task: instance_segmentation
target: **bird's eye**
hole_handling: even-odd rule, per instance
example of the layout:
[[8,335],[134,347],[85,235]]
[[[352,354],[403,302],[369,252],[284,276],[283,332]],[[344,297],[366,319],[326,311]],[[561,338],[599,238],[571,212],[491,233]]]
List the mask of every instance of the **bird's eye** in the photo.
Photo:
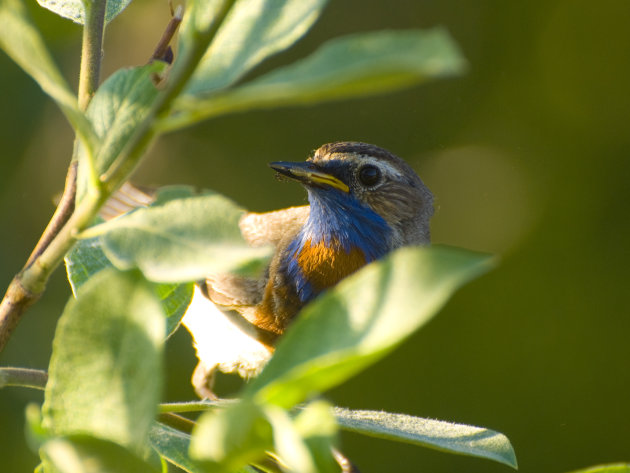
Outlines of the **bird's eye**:
[[381,179],[381,172],[379,168],[373,165],[364,165],[359,171],[358,175],[360,182],[366,186],[371,187],[377,184]]

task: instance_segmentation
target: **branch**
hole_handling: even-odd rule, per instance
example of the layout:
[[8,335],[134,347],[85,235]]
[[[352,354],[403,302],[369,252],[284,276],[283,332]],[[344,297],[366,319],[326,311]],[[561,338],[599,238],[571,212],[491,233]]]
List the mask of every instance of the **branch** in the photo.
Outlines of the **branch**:
[[164,61],[170,64],[172,63],[172,51],[170,44],[182,20],[182,9],[180,5],[175,13],[172,12],[172,17],[167,26],[154,51],[149,62],[156,60]]
[[35,285],[24,284],[23,279],[24,272],[33,265],[59,234],[73,214],[75,206],[77,162],[73,161],[69,167],[64,190],[61,200],[50,221],[28,259],[24,269],[13,278],[4,297],[0,303],[0,352],[4,348],[25,310],[37,301],[44,289],[47,277]]
[[98,87],[100,78],[100,71],[102,59],[102,50],[107,0],[96,0],[92,2],[82,2],[85,6],[85,23],[83,31],[83,37],[79,83],[78,94],[78,104],[81,110],[85,110]]
[[47,371],[33,369],[21,368],[6,368],[0,368],[0,388],[7,386],[14,386],[25,387],[44,390],[48,379]]
[[[75,243],[76,235],[90,224],[100,208],[114,191],[126,180],[137,165],[157,132],[153,126],[156,118],[167,114],[172,103],[183,89],[209,45],[214,38],[235,0],[223,0],[214,18],[204,29],[193,31],[194,42],[174,68],[163,91],[157,98],[143,122],[139,124],[133,135],[112,165],[100,179],[102,184],[86,195],[65,223],[47,244],[40,248],[30,264],[14,277],[0,306],[0,352],[2,351],[25,310],[39,299],[51,274],[63,260],[65,255]],[[86,9],[86,29],[96,28],[91,34],[84,34],[84,55],[82,59],[80,94],[80,103],[85,108],[98,84],[98,75],[102,43],[102,23],[96,21],[104,12],[106,1],[101,0]],[[90,56],[95,63],[88,67],[86,64]],[[89,48],[85,43],[90,42]]]
[[[74,156],[67,173],[65,190],[61,201],[22,271],[13,278],[0,305],[0,352],[3,350],[22,315],[28,307],[37,301],[43,292],[48,279],[53,270],[58,266],[74,242],[73,233],[78,228],[68,225],[74,212],[76,188],[76,164]],[[86,2],[86,14],[84,27],[78,100],[81,109],[85,110],[98,86],[100,73],[105,15],[107,0],[95,0],[93,3]],[[99,207],[91,209],[94,213],[90,216],[79,219],[83,224],[88,224]],[[55,251],[49,251],[51,246],[57,242]],[[49,258],[43,260],[43,256],[48,254]]]
[[93,219],[103,202],[103,197],[88,195],[82,201],[67,221],[30,264],[20,271],[12,280],[0,305],[0,352],[2,351],[26,309],[39,299],[51,274],[62,261],[65,255],[74,245],[76,233],[87,226]]
[[60,230],[67,222],[74,210],[76,193],[77,161],[75,161],[70,164],[66,178],[65,187],[60,201],[51,219],[26,263],[26,267],[30,266],[35,259],[40,256]]
[[224,407],[236,401],[228,399],[223,399],[221,400],[203,400],[187,402],[163,403],[159,405],[159,413],[173,413],[196,412],[204,411],[218,407]]
[[179,431],[191,434],[193,429],[195,425],[195,422],[182,416],[176,414],[170,413],[162,413],[158,415],[158,421],[171,427]]

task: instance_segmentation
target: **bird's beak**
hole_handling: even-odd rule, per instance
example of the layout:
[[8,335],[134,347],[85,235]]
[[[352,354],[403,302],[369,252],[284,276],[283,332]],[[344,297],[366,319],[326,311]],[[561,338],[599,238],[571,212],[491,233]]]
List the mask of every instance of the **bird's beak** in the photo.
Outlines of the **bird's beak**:
[[322,187],[332,187],[341,190],[346,193],[349,192],[349,187],[339,179],[327,173],[321,172],[313,163],[305,162],[273,162],[268,165],[278,173],[291,179],[307,185],[316,185]]

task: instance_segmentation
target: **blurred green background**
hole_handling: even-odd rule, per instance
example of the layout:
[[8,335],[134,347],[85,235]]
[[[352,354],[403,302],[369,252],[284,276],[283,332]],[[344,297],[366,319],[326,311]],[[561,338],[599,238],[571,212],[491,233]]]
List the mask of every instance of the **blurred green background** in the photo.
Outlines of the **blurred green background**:
[[[499,254],[499,268],[461,290],[435,320],[384,361],[328,394],[333,403],[354,408],[387,410],[489,427],[505,433],[512,440],[522,472],[562,472],[603,462],[630,461],[630,306],[627,295],[630,263],[630,181],[630,2],[620,0],[508,1],[332,0],[318,24],[296,47],[264,64],[257,73],[306,55],[327,39],[356,31],[445,26],[455,37],[470,65],[466,75],[389,95],[318,106],[230,115],[160,139],[139,171],[135,182],[153,185],[186,183],[223,192],[249,209],[262,211],[305,202],[305,193],[297,186],[276,182],[266,164],[273,160],[301,160],[322,143],[339,140],[359,140],[378,144],[407,159],[437,196],[433,241]],[[4,288],[23,263],[53,211],[52,199],[61,189],[73,141],[68,125],[35,84],[4,55],[0,55],[0,144],[0,283]],[[343,434],[343,449],[366,472],[504,472],[510,469],[487,461],[455,456],[391,442]],[[105,46],[104,77],[119,67],[145,63],[169,18],[166,1],[136,0],[109,28]],[[58,270],[42,300],[29,311],[0,360],[0,364],[46,368],[55,324],[69,293],[63,270]],[[4,472],[32,471],[38,462],[23,436],[24,406],[42,400],[42,393],[13,388],[0,391],[0,461]],[[81,29],[32,4],[31,10],[70,82],[76,83]],[[196,362],[187,332],[180,330],[167,346],[168,378],[165,400],[188,400],[194,396],[188,380]]]

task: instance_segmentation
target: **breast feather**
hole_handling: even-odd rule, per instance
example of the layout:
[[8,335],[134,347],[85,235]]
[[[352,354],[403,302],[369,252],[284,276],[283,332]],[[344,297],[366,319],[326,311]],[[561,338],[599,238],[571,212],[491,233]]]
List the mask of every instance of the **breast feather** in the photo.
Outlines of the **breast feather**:
[[304,245],[296,255],[297,261],[304,277],[311,285],[316,292],[319,292],[334,285],[342,279],[360,268],[366,264],[366,259],[364,254],[358,247],[352,247],[349,251],[345,251],[339,243],[334,240],[327,244],[324,240],[314,244],[310,239],[305,241]]

